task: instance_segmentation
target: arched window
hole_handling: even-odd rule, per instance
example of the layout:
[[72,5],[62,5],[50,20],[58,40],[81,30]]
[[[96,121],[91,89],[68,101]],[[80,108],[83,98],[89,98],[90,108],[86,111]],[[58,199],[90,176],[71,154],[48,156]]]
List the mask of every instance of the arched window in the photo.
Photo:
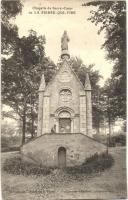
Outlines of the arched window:
[[60,101],[68,103],[66,102],[70,102],[70,101],[72,98],[72,94],[70,90],[68,89],[62,89],[60,92]]

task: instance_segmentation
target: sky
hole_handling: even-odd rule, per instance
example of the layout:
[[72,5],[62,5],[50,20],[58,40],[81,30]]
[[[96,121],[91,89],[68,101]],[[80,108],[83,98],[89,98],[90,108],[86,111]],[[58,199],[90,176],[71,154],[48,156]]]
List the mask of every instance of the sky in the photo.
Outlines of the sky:
[[[81,7],[82,3],[87,2],[82,0],[50,0],[24,0],[24,6],[21,14],[17,15],[17,16],[14,22],[18,26],[19,30],[19,37],[27,36],[29,32],[28,31],[32,29],[37,32],[38,35],[45,35],[46,39],[45,49],[46,55],[50,57],[56,64],[59,59],[61,51],[61,38],[64,30],[66,30],[70,39],[69,48],[70,56],[75,56],[80,57],[85,65],[95,64],[94,69],[98,70],[103,77],[104,78],[100,81],[100,85],[103,85],[105,80],[110,77],[112,69],[113,63],[105,59],[106,54],[105,50],[101,49],[101,45],[105,42],[105,37],[104,33],[98,35],[97,32],[99,28],[86,19],[91,16],[90,11],[94,7]],[[33,13],[39,11],[40,8],[40,14]],[[59,11],[64,12],[64,14],[59,14]],[[69,13],[68,14],[69,10],[73,12],[73,14]],[[51,14],[47,14],[48,11],[52,12]],[[54,10],[55,14],[53,13]]]

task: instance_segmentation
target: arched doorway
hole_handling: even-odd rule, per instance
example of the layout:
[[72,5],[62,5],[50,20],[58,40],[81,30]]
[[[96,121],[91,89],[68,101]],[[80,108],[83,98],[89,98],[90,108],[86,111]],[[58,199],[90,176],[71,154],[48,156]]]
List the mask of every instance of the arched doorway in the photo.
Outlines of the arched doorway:
[[60,147],[58,150],[58,167],[62,168],[66,167],[66,149],[64,147]]
[[66,111],[62,111],[59,115],[59,132],[62,133],[71,133],[71,117],[70,113]]

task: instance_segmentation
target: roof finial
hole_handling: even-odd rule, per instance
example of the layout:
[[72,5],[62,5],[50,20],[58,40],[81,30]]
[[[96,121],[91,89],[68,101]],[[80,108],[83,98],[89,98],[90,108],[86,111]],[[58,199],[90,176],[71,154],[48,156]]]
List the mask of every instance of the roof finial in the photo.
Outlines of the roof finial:
[[85,85],[84,84],[85,90],[91,90],[91,86],[89,77],[89,73],[87,72],[86,72]]
[[44,74],[43,72],[40,85],[39,90],[40,91],[44,91],[46,86]]

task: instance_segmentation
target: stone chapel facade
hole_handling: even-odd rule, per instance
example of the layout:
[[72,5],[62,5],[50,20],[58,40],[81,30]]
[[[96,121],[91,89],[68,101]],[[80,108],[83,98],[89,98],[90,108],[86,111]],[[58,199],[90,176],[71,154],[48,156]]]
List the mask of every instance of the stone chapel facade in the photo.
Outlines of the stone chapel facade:
[[41,84],[39,90],[39,104],[38,133],[37,131],[38,136],[50,133],[53,127],[55,127],[55,132],[60,134],[67,133],[82,133],[91,137],[92,137],[92,114],[91,91],[91,87],[88,73],[86,76],[85,83],[84,87],[72,69],[68,61],[67,56],[62,58],[61,66],[52,81],[46,87],[45,82],[44,73],[42,76]]
[[61,62],[60,66],[55,75],[48,85],[46,87],[44,73],[42,76],[41,83],[39,89],[38,123],[37,138],[30,142],[24,145],[21,149],[21,153],[26,157],[32,160],[37,162],[42,163],[47,166],[57,166],[61,167],[68,166],[78,165],[83,163],[85,159],[96,152],[102,151],[105,147],[103,145],[92,139],[92,113],[91,90],[91,86],[89,78],[89,74],[87,72],[84,87],[73,70],[70,63],[70,56],[68,50],[68,43],[69,39],[65,30],[63,37],[62,37],[61,41]]

